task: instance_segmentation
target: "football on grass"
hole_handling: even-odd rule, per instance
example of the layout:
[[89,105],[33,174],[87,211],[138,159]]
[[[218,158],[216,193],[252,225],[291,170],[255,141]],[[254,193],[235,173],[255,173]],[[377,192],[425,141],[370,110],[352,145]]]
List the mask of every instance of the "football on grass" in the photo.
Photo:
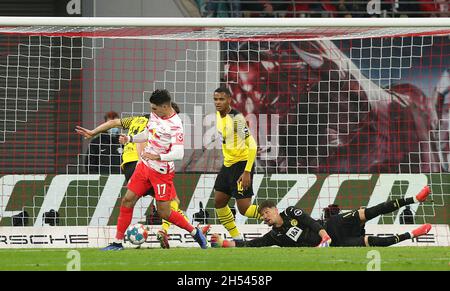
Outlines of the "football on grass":
[[143,244],[146,240],[148,236],[148,231],[146,227],[142,224],[138,223],[129,226],[126,232],[127,239],[133,244],[135,245],[139,245]]

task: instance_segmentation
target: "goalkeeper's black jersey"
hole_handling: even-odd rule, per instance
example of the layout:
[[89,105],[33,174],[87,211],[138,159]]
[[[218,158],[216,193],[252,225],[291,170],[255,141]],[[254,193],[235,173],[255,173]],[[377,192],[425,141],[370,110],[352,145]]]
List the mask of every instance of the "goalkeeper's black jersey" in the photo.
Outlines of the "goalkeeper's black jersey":
[[318,233],[323,227],[321,221],[315,220],[302,210],[291,206],[281,213],[280,214],[283,220],[283,223],[281,227],[273,227],[271,231],[262,237],[247,241],[242,242],[236,241],[236,247],[260,247],[276,245],[282,247],[309,247],[316,246],[321,242],[321,238]]

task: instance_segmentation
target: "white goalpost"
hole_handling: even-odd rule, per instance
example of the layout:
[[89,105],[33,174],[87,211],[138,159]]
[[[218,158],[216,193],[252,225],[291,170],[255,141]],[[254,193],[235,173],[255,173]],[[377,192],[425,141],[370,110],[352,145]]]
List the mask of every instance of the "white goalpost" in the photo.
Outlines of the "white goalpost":
[[[73,131],[76,125],[93,129],[104,121],[105,112],[116,111],[121,118],[148,113],[150,92],[161,87],[167,89],[180,108],[186,137],[184,159],[176,164],[175,184],[182,208],[190,221],[213,224],[212,231],[229,236],[216,217],[214,206],[214,181],[222,164],[221,144],[216,132],[213,91],[220,86],[228,87],[233,95],[233,107],[243,113],[258,144],[253,201],[274,200],[280,210],[297,205],[319,220],[328,204],[338,204],[344,211],[378,204],[391,199],[414,196],[427,184],[432,188],[431,201],[411,206],[411,225],[405,222],[404,209],[370,220],[366,226],[367,233],[384,234],[408,231],[418,224],[431,223],[434,227],[426,237],[404,242],[398,245],[449,246],[450,134],[449,122],[450,102],[450,18],[309,18],[301,19],[233,18],[96,18],[0,17],[0,248],[23,247],[103,247],[113,238],[121,199],[126,191],[125,178],[120,167],[122,150],[110,137],[95,144],[83,139]],[[143,197],[134,208],[133,222],[150,223],[151,235],[143,247],[158,247],[155,232],[161,227],[153,222],[151,197]],[[249,239],[263,235],[269,228],[259,221],[248,219],[237,212],[235,218],[239,229]],[[173,226],[169,230],[173,246],[195,246],[190,236]],[[52,227],[44,217],[52,209],[59,213],[58,222]],[[29,216],[27,222],[20,217],[25,211]],[[230,207],[235,207],[235,200],[231,198]]]

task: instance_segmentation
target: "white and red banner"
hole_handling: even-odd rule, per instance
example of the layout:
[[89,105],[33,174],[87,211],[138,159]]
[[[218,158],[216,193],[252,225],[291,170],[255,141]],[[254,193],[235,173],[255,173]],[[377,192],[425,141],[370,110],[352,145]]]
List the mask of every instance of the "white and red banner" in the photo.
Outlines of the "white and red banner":
[[[112,226],[97,227],[81,226],[64,227],[60,226],[53,227],[49,226],[42,227],[0,227],[0,248],[101,248],[109,244],[114,238],[116,227]],[[394,246],[450,246],[450,233],[448,225],[432,225],[431,231],[426,235],[413,239],[404,241]],[[408,232],[420,225],[366,225],[366,235],[386,236]],[[169,242],[172,247],[198,247],[197,244],[187,232],[178,228],[172,227],[169,231],[170,238]],[[269,231],[271,228],[263,224],[239,225],[239,229],[247,241],[263,235]],[[150,226],[149,235],[147,241],[140,247],[145,248],[159,248],[159,243],[156,239],[156,233],[160,226]],[[222,225],[212,225],[210,233],[219,233],[224,237],[229,237]],[[132,248],[137,247],[126,241],[125,247]]]

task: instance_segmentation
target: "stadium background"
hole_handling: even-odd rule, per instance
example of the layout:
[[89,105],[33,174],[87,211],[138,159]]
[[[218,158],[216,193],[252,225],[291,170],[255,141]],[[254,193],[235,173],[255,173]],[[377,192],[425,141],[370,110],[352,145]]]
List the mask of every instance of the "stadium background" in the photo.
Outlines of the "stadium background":
[[[181,110],[195,122],[204,122],[195,118],[203,114],[212,113],[211,94],[224,76],[226,62],[233,61],[233,54],[227,54],[220,43],[151,40],[146,42],[104,39],[89,40],[77,38],[30,38],[26,36],[3,35],[2,40],[2,69],[14,62],[20,63],[20,45],[29,41],[30,50],[45,47],[62,47],[62,49],[47,51],[59,60],[62,70],[48,72],[51,82],[23,90],[10,88],[7,77],[2,78],[5,99],[3,111],[4,119],[0,147],[0,173],[2,184],[1,226],[11,226],[11,216],[27,209],[32,218],[30,225],[42,226],[42,213],[51,209],[42,209],[45,198],[56,175],[75,174],[90,174],[85,172],[84,156],[89,145],[72,132],[76,124],[91,128],[102,122],[104,113],[111,110],[124,114],[146,112],[148,92],[161,85],[174,92],[175,101],[181,103]],[[281,182],[270,180],[272,173],[283,174],[291,173],[300,174],[309,173],[318,179],[305,187],[309,190],[300,200],[292,197],[284,201],[285,205],[298,205],[308,211],[313,211],[319,194],[330,174],[337,173],[343,175],[329,189],[338,189],[335,202],[345,208],[354,208],[368,203],[375,188],[380,183],[382,175],[398,172],[374,171],[370,177],[356,174],[349,181],[346,171],[329,171],[328,175],[321,171],[289,165],[283,169],[276,164],[267,169],[259,168],[260,191],[256,197],[282,200],[297,182],[288,178]],[[114,225],[117,217],[120,191],[104,193],[115,199],[109,216],[96,220],[92,219],[98,202],[107,182],[115,178],[106,174],[99,178],[92,177],[92,181],[77,180],[70,183],[59,208],[60,226],[89,225]],[[424,37],[420,46],[411,45],[410,54],[414,55],[417,49],[420,53],[401,69],[388,71],[396,79],[417,85],[427,96],[431,96],[444,71],[449,68],[449,39],[436,37],[432,43]],[[210,183],[205,183],[217,169],[220,164],[220,150],[195,148],[198,138],[195,125],[191,126],[191,141],[194,149],[187,149],[185,160],[177,165],[181,170],[176,180],[177,189],[183,194],[181,208],[186,210],[190,217],[198,211],[198,202],[191,199],[197,187],[205,193],[212,191]],[[164,5],[154,5],[145,1],[132,1],[125,6],[119,1],[96,1],[95,7],[82,2],[82,16],[186,16],[186,7],[179,6],[179,1],[164,1]],[[449,225],[448,206],[449,176],[440,170],[421,169],[423,165],[419,156],[405,173],[414,173],[431,181],[432,190],[435,194],[435,206],[420,207],[416,214],[416,223],[428,222]],[[376,76],[380,86],[387,86],[383,64],[377,70],[370,64],[359,63],[365,75]],[[394,182],[390,198],[404,195],[408,190],[408,183],[400,179]],[[37,11],[25,15],[51,16],[61,12],[52,6],[53,2],[47,0],[48,14],[43,13],[43,5],[39,5]],[[35,175],[32,181],[21,181],[17,184],[3,177],[14,174],[19,175]],[[36,95],[49,102],[14,100],[8,97],[16,94],[26,96]],[[336,44],[346,56],[350,55],[349,42],[337,40]],[[135,213],[135,220],[144,220],[149,201],[143,202],[140,213]],[[398,217],[397,213],[381,218],[380,223],[390,224]],[[267,109],[267,104],[256,104],[252,107],[260,111]],[[206,207],[213,217],[212,200],[207,199]],[[251,49],[242,49],[241,56],[249,58]],[[194,112],[196,104],[202,104],[202,113]],[[145,56],[146,51],[152,51],[151,59]],[[284,83],[284,79],[277,79],[277,83]],[[204,127],[203,134],[212,127]],[[118,175],[115,184],[121,184]],[[315,215],[320,214],[320,209],[316,209]],[[287,153],[288,158],[295,157]],[[215,222],[212,217],[208,222]]]

